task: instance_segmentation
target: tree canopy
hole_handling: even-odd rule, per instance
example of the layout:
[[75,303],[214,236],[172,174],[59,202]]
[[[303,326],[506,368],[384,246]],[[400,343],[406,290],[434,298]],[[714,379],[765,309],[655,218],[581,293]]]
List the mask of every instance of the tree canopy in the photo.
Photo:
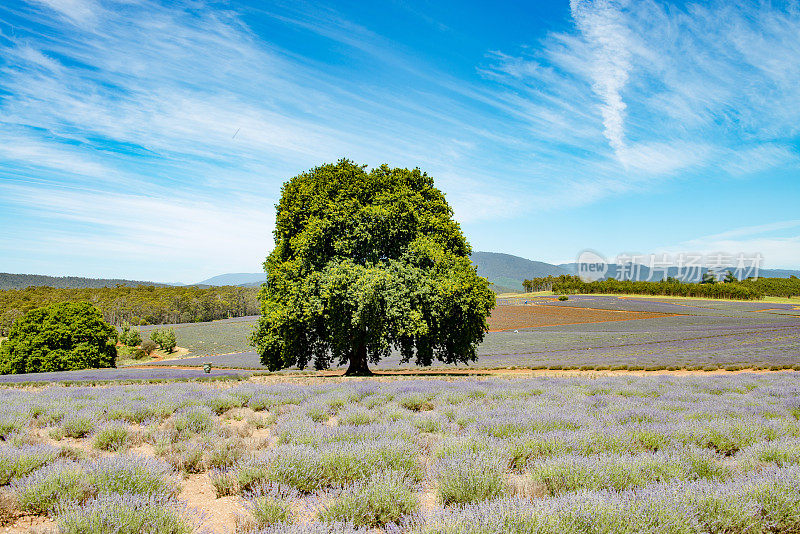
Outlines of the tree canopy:
[[220,286],[207,288],[194,286],[169,287],[147,286],[130,287],[125,286],[99,288],[65,289],[49,287],[30,287],[25,289],[0,291],[0,335],[6,335],[14,321],[32,309],[60,302],[90,302],[100,310],[105,320],[111,324],[121,326],[127,321],[134,325],[165,324],[207,321],[258,314],[257,287]]
[[450,363],[476,361],[476,347],[483,339],[495,298],[486,279],[478,276],[468,256],[471,250],[442,192],[435,187],[432,178],[418,169],[412,170],[382,166],[371,171],[346,159],[296,176],[284,184],[277,208],[274,248],[264,264],[268,280],[258,295],[263,312],[253,339],[264,364],[272,370],[312,364],[319,370],[349,362],[348,374],[368,374],[368,365],[388,356],[393,347],[399,349],[403,363],[413,360],[420,365],[431,365],[434,360]]
[[104,321],[100,311],[90,304],[85,303],[60,303],[31,310],[13,323],[7,340],[0,345],[0,374],[14,374],[107,367],[114,367],[117,353],[115,343],[117,335],[116,330]]

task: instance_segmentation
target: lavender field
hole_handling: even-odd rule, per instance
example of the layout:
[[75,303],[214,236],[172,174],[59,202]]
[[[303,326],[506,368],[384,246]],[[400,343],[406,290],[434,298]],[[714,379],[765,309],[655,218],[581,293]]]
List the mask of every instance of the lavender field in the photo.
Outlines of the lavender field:
[[[668,315],[657,318],[622,321],[549,326],[488,333],[478,349],[479,359],[473,366],[481,368],[524,367],[607,369],[687,368],[691,369],[800,367],[800,309],[794,305],[751,302],[625,298],[587,295],[573,296],[566,302],[541,301],[537,306],[585,307],[621,311],[661,312]],[[258,356],[248,344],[248,335],[257,319],[253,317],[221,322],[176,326],[179,346],[190,348],[189,358],[149,363],[156,366],[198,365],[211,360],[216,367],[263,369]],[[399,354],[380,362],[379,368],[414,367],[400,362]]]
[[0,390],[0,521],[17,529],[68,532],[289,532],[304,533],[399,532],[414,534],[567,533],[767,533],[800,532],[800,375],[785,372],[718,376],[602,376],[577,378],[392,380],[296,379],[292,384],[275,377],[255,377],[243,382],[76,387],[8,388]]

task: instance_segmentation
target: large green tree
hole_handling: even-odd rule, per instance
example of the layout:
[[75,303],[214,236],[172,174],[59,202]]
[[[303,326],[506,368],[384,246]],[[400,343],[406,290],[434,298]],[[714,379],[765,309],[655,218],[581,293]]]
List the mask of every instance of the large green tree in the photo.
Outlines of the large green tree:
[[368,365],[389,355],[393,347],[399,349],[404,362],[413,360],[420,365],[431,365],[434,359],[448,363],[476,361],[476,347],[483,339],[495,298],[486,279],[478,276],[468,256],[471,250],[442,192],[435,187],[432,178],[418,169],[411,170],[382,166],[371,171],[346,159],[334,164],[323,165],[285,182],[277,209],[274,248],[264,264],[268,280],[259,294],[262,314],[252,340],[269,370],[313,364],[316,369],[349,363],[347,374],[369,374]]
[[13,323],[7,340],[0,345],[0,374],[14,374],[107,367],[114,367],[117,353],[115,343],[117,335],[116,330],[104,321],[100,311],[88,302],[75,303],[60,303],[31,310]]

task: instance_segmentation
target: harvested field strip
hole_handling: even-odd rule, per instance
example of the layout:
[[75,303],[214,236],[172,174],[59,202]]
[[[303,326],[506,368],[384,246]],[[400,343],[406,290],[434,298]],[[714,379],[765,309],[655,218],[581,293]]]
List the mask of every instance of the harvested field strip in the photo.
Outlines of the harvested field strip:
[[[761,330],[728,332],[720,334],[682,338],[678,341],[684,342],[689,341],[727,337],[740,336],[744,334],[751,334],[781,331],[787,329],[794,330],[794,326],[783,326]],[[656,340],[654,341],[648,341],[605,346],[591,347],[580,347],[569,349],[573,351],[588,351],[602,349],[633,347],[639,347],[649,345],[658,345],[663,344],[668,345],[673,343],[677,340]],[[553,349],[551,350],[544,350],[527,352],[521,351],[515,351],[507,355],[527,355],[542,354],[550,352],[563,352],[563,349]],[[504,354],[493,354],[497,356]]]
[[656,312],[646,312],[611,310],[581,307],[557,306],[504,305],[496,307],[488,321],[490,332],[495,332],[514,329],[577,324],[594,323],[668,317],[679,315]]
[[689,304],[685,304],[677,302],[670,300],[659,300],[653,299],[643,300],[639,298],[635,297],[625,296],[620,296],[619,299],[623,300],[627,300],[645,302],[655,302],[659,303],[685,307],[691,308],[704,309],[719,309],[713,306],[702,306]]

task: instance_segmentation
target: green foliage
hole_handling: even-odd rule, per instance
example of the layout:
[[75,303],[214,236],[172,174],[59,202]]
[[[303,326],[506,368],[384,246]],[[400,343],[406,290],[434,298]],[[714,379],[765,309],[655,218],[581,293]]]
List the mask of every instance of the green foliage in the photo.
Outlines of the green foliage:
[[414,358],[418,365],[429,365],[436,359],[447,363],[475,361],[477,347],[487,329],[486,319],[496,302],[487,280],[478,276],[468,257],[470,249],[458,225],[452,218],[452,210],[430,177],[418,170],[392,169],[385,165],[371,171],[344,159],[335,164],[323,165],[289,180],[283,187],[276,218],[275,246],[265,262],[268,281],[259,294],[263,314],[252,340],[269,370],[312,364],[318,369],[349,362],[351,373],[368,373],[367,365],[388,356],[393,346],[400,349],[404,363]]
[[126,322],[135,325],[198,322],[259,314],[259,307],[257,299],[258,288],[229,286],[204,288],[194,286],[160,287],[143,285],[136,287],[118,286],[114,287],[71,289],[62,289],[50,287],[30,287],[26,289],[0,290],[0,336],[6,335],[14,321],[33,309],[61,302],[91,302],[100,310],[105,321],[113,325],[121,326]]
[[37,471],[22,480],[15,486],[18,505],[21,510],[41,515],[71,503],[83,501],[93,493],[94,489],[84,470],[78,464],[70,463],[52,464]]
[[117,336],[116,330],[104,321],[99,311],[89,303],[62,303],[32,310],[15,322],[10,331],[8,340],[0,346],[0,374],[13,374],[84,369],[85,368],[115,367],[116,351],[115,341]]
[[716,283],[717,280],[715,275],[711,272],[707,272],[703,273],[702,278],[700,283],[703,284],[712,284]]
[[620,294],[634,294],[733,299],[744,300],[758,300],[766,295],[785,296],[793,292],[800,295],[800,282],[794,287],[788,280],[772,278],[720,284],[714,283],[694,283],[682,282],[672,277],[658,282],[640,281],[620,281],[612,279],[590,282],[584,282],[578,276],[562,275],[557,277],[552,276],[530,280],[528,286],[535,291],[546,288],[556,293],[569,294],[586,294],[597,293]]
[[10,449],[0,449],[0,486],[8,485],[13,479],[27,475],[35,470],[52,461],[59,455],[56,449],[48,450],[37,448],[29,448],[17,451]]
[[437,491],[439,499],[444,505],[473,503],[489,499],[497,498],[507,490],[505,471],[500,463],[484,452],[451,457],[443,460],[438,470],[438,484]]
[[168,353],[172,353],[177,345],[176,336],[174,330],[171,328],[161,331],[160,339],[159,344],[164,351]]
[[209,477],[215,490],[216,497],[218,498],[226,496],[235,495],[239,489],[236,473],[229,471],[216,469],[209,472]]
[[287,504],[276,499],[266,496],[261,496],[253,500],[251,511],[253,515],[256,527],[260,529],[283,523],[287,523],[291,521],[291,512]]
[[170,534],[188,534],[193,531],[192,526],[181,516],[179,507],[166,505],[156,499],[137,499],[119,495],[107,495],[91,501],[83,506],[72,506],[58,519],[58,532],[65,534],[78,534],[112,532],[119,534],[138,534],[147,533]]
[[141,348],[144,353],[149,356],[153,352],[156,350],[157,346],[158,345],[151,340],[150,339],[143,341],[141,344]]
[[118,424],[112,424],[101,429],[94,435],[93,446],[98,449],[109,451],[118,451],[123,449],[127,446],[128,436],[128,431],[126,427]]
[[417,500],[406,482],[400,478],[389,474],[382,474],[375,477],[366,483],[347,489],[332,502],[320,515],[322,520],[329,521],[347,522],[357,526],[364,526],[374,528],[381,528],[390,523],[397,523],[402,517],[415,511],[419,505]]
[[108,493],[131,494],[147,496],[172,496],[177,495],[179,489],[177,485],[166,476],[167,466],[146,457],[109,457],[94,465],[90,478],[99,494]]
[[95,424],[91,417],[75,416],[69,418],[64,421],[61,427],[61,431],[65,436],[78,439],[86,436],[94,430]]
[[140,331],[136,327],[131,328],[130,325],[127,325],[127,331],[123,325],[123,333],[121,337],[122,343],[130,347],[137,347],[143,343]]
[[157,328],[152,331],[150,335],[150,339],[155,345],[160,346],[161,344],[161,338],[162,332]]

